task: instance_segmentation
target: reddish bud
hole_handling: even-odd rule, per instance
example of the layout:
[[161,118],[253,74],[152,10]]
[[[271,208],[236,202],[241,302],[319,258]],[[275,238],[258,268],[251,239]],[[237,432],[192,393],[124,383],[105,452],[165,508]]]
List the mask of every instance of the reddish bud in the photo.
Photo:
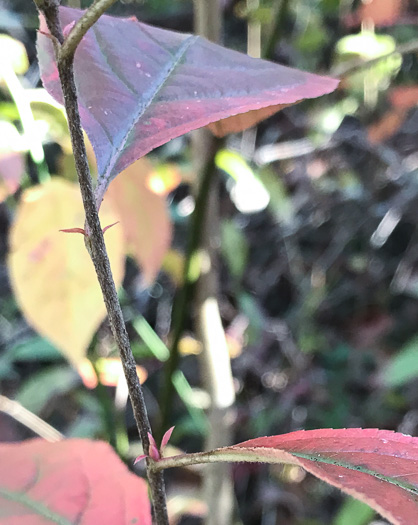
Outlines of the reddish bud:
[[162,452],[168,443],[171,437],[173,431],[175,427],[174,426],[172,427],[166,431],[162,439],[161,444],[160,451],[162,454]]
[[67,38],[69,34],[75,25],[75,21],[72,22],[64,27],[63,32],[64,37]]
[[144,455],[140,455],[135,459],[134,464],[134,465],[143,460],[147,457],[147,456],[143,454]]
[[152,435],[148,432],[149,443],[150,441],[149,452],[149,457],[155,461],[157,461],[162,458],[161,457],[160,453],[156,444],[155,440]]
[[102,229],[103,234],[109,229],[113,226],[119,223],[121,221],[116,221],[116,222],[111,224],[107,226]]
[[68,229],[62,229],[58,230],[61,232],[68,233],[79,233],[84,235],[85,237],[86,235],[86,233],[84,229],[82,228],[72,228]]

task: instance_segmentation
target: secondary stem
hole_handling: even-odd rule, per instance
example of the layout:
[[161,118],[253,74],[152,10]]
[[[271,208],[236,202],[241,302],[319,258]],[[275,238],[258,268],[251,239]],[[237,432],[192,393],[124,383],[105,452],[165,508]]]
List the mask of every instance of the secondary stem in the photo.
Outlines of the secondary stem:
[[60,53],[60,58],[67,57],[73,55],[78,45],[85,34],[88,30],[110,6],[116,2],[116,0],[96,0],[78,21],[71,30],[62,47]]
[[[131,350],[128,336],[112,273],[96,206],[91,176],[89,169],[79,111],[73,67],[73,53],[60,57],[59,51],[64,39],[59,19],[58,5],[56,1],[38,0],[37,4],[44,15],[51,34],[56,40],[55,48],[58,69],[68,121],[75,163],[86,217],[87,247],[93,262],[106,306],[110,324],[121,358],[136,422],[146,455],[149,451],[149,442],[148,435],[151,431],[142,389],[136,371],[136,364]],[[168,525],[168,520],[164,482],[162,474],[151,470],[149,460],[147,472],[156,522],[160,525]]]

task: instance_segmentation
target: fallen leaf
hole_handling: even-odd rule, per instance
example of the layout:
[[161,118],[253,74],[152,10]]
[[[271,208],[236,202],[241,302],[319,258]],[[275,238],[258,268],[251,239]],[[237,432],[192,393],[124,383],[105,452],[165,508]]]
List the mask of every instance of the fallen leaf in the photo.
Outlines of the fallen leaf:
[[[106,311],[101,292],[93,266],[84,244],[84,236],[64,233],[58,231],[65,226],[80,227],[84,225],[84,212],[78,186],[57,178],[52,178],[49,182],[26,190],[22,195],[10,236],[10,253],[8,262],[12,285],[17,301],[28,322],[41,334],[49,339],[72,363],[77,365],[85,355],[93,335],[105,317]],[[124,247],[121,229],[115,226],[107,232],[105,238],[116,286],[120,286],[124,273]],[[114,213],[106,203],[101,212],[102,224],[109,224],[115,221]]]

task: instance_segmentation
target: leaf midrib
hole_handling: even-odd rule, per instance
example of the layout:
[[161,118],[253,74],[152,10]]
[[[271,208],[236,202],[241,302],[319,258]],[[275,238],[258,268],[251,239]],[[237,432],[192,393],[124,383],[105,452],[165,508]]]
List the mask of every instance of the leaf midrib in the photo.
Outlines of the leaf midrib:
[[47,507],[41,503],[34,500],[25,494],[24,493],[14,492],[0,487],[0,496],[25,506],[39,515],[46,518],[59,525],[75,525],[71,521],[57,514],[52,511]]
[[117,161],[133,130],[144,114],[151,105],[162,88],[179,64],[189,48],[199,37],[194,35],[191,35],[183,41],[177,52],[173,55],[173,59],[168,63],[166,67],[161,73],[159,78],[156,83],[155,87],[146,99],[141,98],[140,102],[138,105],[138,111],[134,114],[134,118],[127,127],[127,132],[121,138],[118,145],[113,146],[114,151],[104,169],[103,174],[99,174],[99,178],[98,182],[97,191],[99,193],[103,186],[105,190],[112,177],[111,172]]
[[359,465],[355,465],[341,461],[328,459],[329,458],[295,452],[290,452],[293,456],[311,461],[314,463],[323,463],[341,467],[357,472],[368,474],[378,479],[392,484],[418,496],[418,488],[410,483],[400,481],[390,476],[385,475],[375,471]]

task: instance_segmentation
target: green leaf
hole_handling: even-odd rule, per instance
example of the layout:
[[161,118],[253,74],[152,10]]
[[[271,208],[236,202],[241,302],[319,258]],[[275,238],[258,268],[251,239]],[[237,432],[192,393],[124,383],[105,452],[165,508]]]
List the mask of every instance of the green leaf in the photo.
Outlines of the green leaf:
[[407,345],[403,347],[400,351],[390,362],[383,374],[383,383],[387,386],[394,387],[398,387],[403,385],[414,378],[418,377],[418,337],[411,340]]
[[241,278],[247,265],[248,255],[248,244],[245,237],[242,232],[233,221],[229,220],[223,221],[221,226],[222,248],[222,252],[232,276],[237,279]]
[[375,514],[374,510],[364,503],[360,501],[356,500],[352,498],[346,498],[346,499],[339,511],[332,525],[368,525]]
[[69,391],[80,382],[80,378],[73,368],[62,366],[55,366],[34,375],[28,380],[23,385],[17,396],[17,400],[26,408],[35,414],[39,414],[50,400]]

